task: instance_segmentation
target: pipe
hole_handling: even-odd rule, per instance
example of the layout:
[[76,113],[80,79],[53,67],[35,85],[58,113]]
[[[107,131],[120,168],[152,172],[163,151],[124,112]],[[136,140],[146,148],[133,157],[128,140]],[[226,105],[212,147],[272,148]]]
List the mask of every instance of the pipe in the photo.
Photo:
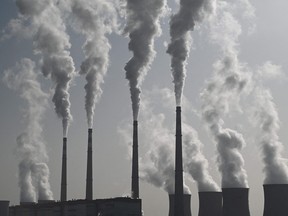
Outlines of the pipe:
[[67,137],[64,137],[63,140],[63,144],[62,161],[62,168],[61,183],[61,187],[60,200],[63,201],[67,201]]
[[135,119],[135,121],[133,121],[133,138],[132,163],[132,178],[131,193],[131,197],[134,199],[138,199],[139,197],[139,173],[138,154],[138,123]]
[[264,191],[264,216],[287,216],[288,214],[288,184],[265,184],[267,185],[263,185]]
[[175,158],[175,186],[174,215],[177,216],[184,216],[184,212],[183,183],[183,171],[182,150],[182,138],[181,117],[181,107],[177,105],[176,110],[176,129]]
[[92,151],[93,153],[92,144],[92,132],[93,134],[92,128],[89,128],[88,131],[88,140],[87,157],[87,167],[86,184],[86,200],[93,200],[93,160]]
[[206,192],[198,192],[199,200],[199,209],[198,216],[222,216],[222,193],[220,192],[214,192],[210,191],[208,192],[204,191]]

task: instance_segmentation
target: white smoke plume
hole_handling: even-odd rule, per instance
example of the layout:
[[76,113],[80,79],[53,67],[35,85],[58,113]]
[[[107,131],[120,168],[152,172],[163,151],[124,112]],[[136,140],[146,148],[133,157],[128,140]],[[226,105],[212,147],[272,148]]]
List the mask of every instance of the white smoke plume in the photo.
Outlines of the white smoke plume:
[[279,123],[280,123],[278,114],[275,103],[273,102],[273,98],[269,90],[265,89],[258,88],[255,92],[256,99],[255,102],[255,116],[257,124],[259,125],[261,130],[260,141],[260,147],[262,151],[264,166],[263,170],[265,175],[264,184],[288,184],[288,172],[287,161],[282,156],[283,144],[279,140],[278,132],[280,128]]
[[66,32],[66,28],[61,17],[61,12],[57,6],[57,1],[51,0],[37,1],[39,0],[16,0],[16,4],[20,13],[19,18],[21,20],[27,20],[30,22],[22,22],[30,24],[33,34],[34,53],[40,55],[42,64],[42,72],[45,77],[51,77],[55,85],[55,92],[52,100],[55,106],[55,110],[59,118],[62,118],[63,130],[63,136],[67,136],[69,124],[72,119],[70,111],[69,89],[71,80],[73,79],[74,73],[74,64],[72,59],[68,50],[71,46],[69,41],[69,37]]
[[[15,68],[9,69],[5,71],[3,80],[8,87],[16,91],[27,104],[27,108],[23,109],[23,116],[26,126],[26,131],[17,137],[17,154],[19,158],[19,166],[18,164],[19,173],[20,201],[27,202],[36,202],[36,190],[38,190],[38,199],[45,200],[53,200],[53,195],[50,188],[49,177],[49,169],[47,165],[48,156],[47,155],[45,145],[42,139],[42,126],[41,122],[46,108],[49,95],[43,92],[39,83],[37,80],[37,75],[35,72],[35,64],[29,59],[23,59],[18,63],[16,64]],[[32,185],[34,181],[38,185]]]
[[168,46],[167,53],[171,55],[171,67],[172,71],[176,103],[177,107],[181,105],[181,101],[184,85],[186,74],[186,70],[187,58],[189,57],[190,49],[192,43],[192,39],[190,33],[194,28],[196,22],[200,22],[204,19],[208,17],[213,13],[214,13],[216,2],[215,0],[180,0],[180,8],[177,14],[175,14],[171,17],[170,24],[170,33],[171,41]]
[[256,127],[260,129],[260,138],[256,140],[260,142],[260,147],[262,154],[262,159],[264,163],[264,169],[263,169],[265,177],[264,184],[288,184],[288,172],[287,159],[284,159],[282,155],[283,145],[279,139],[278,133],[280,128],[280,122],[277,108],[270,90],[265,88],[263,83],[261,83],[264,79],[279,78],[283,78],[283,73],[279,65],[275,65],[270,62],[266,62],[259,70],[256,78],[257,86],[253,92],[255,100],[253,106],[254,114],[251,118]]
[[[206,87],[201,96],[203,101],[202,114],[203,112],[203,118],[209,127],[215,140],[217,146],[218,156],[217,155],[218,168],[222,175],[222,187],[248,187],[247,176],[244,166],[244,160],[240,152],[245,145],[245,142],[242,135],[236,131],[227,128],[223,128],[224,123],[223,118],[229,111],[229,110],[232,105],[238,108],[238,102],[242,93],[248,91],[250,82],[250,77],[247,72],[248,70],[245,65],[240,62],[238,58],[239,52],[237,45],[238,45],[238,39],[242,31],[240,23],[236,20],[231,11],[237,7],[237,3],[222,1],[218,1],[217,10],[214,17],[210,19],[210,36],[213,43],[219,45],[223,56],[214,65],[214,73],[212,79],[208,82]],[[252,8],[246,6],[247,10]]]
[[137,120],[139,111],[140,101],[140,95],[141,91],[140,86],[155,57],[156,53],[154,49],[154,38],[160,35],[161,31],[159,20],[161,16],[165,13],[166,7],[166,0],[127,0],[126,7],[127,24],[126,25],[124,31],[125,34],[129,34],[130,41],[129,44],[129,50],[133,52],[133,56],[125,66],[126,78],[129,82],[130,91],[131,95],[133,116],[133,120]]
[[71,9],[71,23],[73,28],[78,32],[84,35],[86,40],[82,48],[85,54],[85,58],[81,65],[80,74],[86,75],[87,84],[85,86],[86,95],[85,100],[85,105],[87,116],[88,127],[92,129],[94,112],[96,103],[98,102],[102,94],[101,84],[104,82],[104,77],[107,72],[109,61],[109,51],[111,48],[107,35],[116,27],[116,11],[114,6],[111,1],[106,1],[98,0],[94,1],[90,0],[72,0],[66,2],[70,5],[66,5]]
[[220,191],[220,188],[209,173],[209,167],[208,160],[204,156],[201,150],[202,146],[203,146],[199,139],[196,131],[192,127],[187,124],[182,124],[183,135],[182,139],[183,143],[183,151],[184,171],[187,172],[196,182],[198,187],[198,191],[202,192],[205,191]]

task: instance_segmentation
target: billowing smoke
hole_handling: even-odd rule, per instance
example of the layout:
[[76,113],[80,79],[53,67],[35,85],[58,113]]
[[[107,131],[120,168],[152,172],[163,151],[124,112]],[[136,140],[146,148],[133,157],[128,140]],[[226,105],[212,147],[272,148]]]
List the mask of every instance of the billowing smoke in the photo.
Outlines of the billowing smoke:
[[116,12],[112,3],[108,1],[96,0],[97,1],[87,0],[73,0],[68,2],[71,9],[72,27],[78,32],[85,36],[86,40],[82,48],[85,54],[85,58],[81,65],[80,74],[86,75],[87,84],[85,86],[86,94],[85,105],[87,116],[87,120],[89,128],[92,128],[95,105],[101,97],[102,93],[101,85],[104,81],[104,77],[107,71],[109,62],[109,51],[111,48],[110,44],[106,35],[112,32],[113,28],[116,27]]
[[229,2],[221,1],[217,6],[217,11],[210,23],[210,36],[213,42],[219,45],[223,56],[214,65],[214,73],[206,88],[202,93],[203,106],[202,109],[204,122],[206,122],[213,136],[216,143],[218,153],[217,158],[218,168],[222,175],[222,187],[248,187],[246,172],[244,168],[244,160],[240,152],[245,145],[245,142],[242,135],[238,132],[227,128],[223,128],[224,121],[223,118],[229,111],[231,104],[238,108],[238,102],[242,93],[249,89],[250,77],[247,72],[245,65],[240,63],[238,59],[239,52],[237,47],[238,39],[242,30],[240,25],[231,12],[231,8],[235,8],[238,4],[231,6]]
[[42,72],[45,77],[51,77],[55,85],[55,92],[52,100],[55,106],[55,110],[59,118],[62,118],[63,130],[63,135],[67,136],[68,127],[72,117],[70,113],[69,89],[71,80],[72,80],[74,73],[74,64],[72,59],[68,50],[71,45],[69,41],[69,37],[66,33],[66,29],[61,16],[61,12],[57,6],[57,2],[49,0],[42,1],[34,0],[15,0],[20,13],[19,19],[28,20],[34,33],[33,37],[34,53],[41,55],[42,68]]
[[[253,106],[253,122],[260,130],[260,137],[256,140],[260,142],[260,146],[262,154],[262,158],[264,163],[264,168],[263,170],[265,175],[264,184],[288,184],[288,173],[287,160],[282,157],[283,144],[280,142],[278,134],[280,127],[280,122],[277,109],[272,95],[270,91],[264,87],[264,85],[258,82],[257,88],[253,91],[255,99]],[[260,78],[258,77],[257,81],[261,81],[263,77],[270,79],[274,76],[281,76],[281,69],[279,66],[271,64],[270,62],[266,62],[259,72]]]
[[216,0],[180,0],[180,8],[177,14],[172,16],[170,22],[170,33],[171,41],[168,47],[167,51],[171,56],[171,66],[173,78],[174,87],[175,91],[176,105],[179,106],[181,105],[181,100],[186,74],[186,70],[187,58],[189,57],[190,49],[192,43],[192,39],[190,33],[194,28],[196,22],[200,22],[211,14],[212,14],[215,9]]
[[196,182],[198,187],[198,191],[220,191],[220,188],[209,173],[209,165],[207,160],[204,156],[201,150],[202,144],[198,138],[197,132],[190,126],[186,124],[182,124],[183,134],[182,140],[183,142],[184,169],[184,171],[188,173]]
[[154,47],[154,38],[159,35],[160,35],[161,31],[159,21],[160,17],[164,14],[166,7],[166,0],[127,0],[126,8],[127,18],[127,23],[124,32],[129,35],[130,40],[129,45],[129,50],[133,52],[133,56],[125,66],[126,78],[129,82],[132,103],[133,117],[134,121],[138,119],[139,108],[140,104],[140,92],[141,94],[140,86],[156,54]]
[[15,68],[9,69],[5,71],[3,80],[8,87],[16,91],[25,102],[27,104],[27,108],[23,109],[23,115],[26,127],[24,132],[17,137],[17,154],[19,158],[19,166],[18,164],[19,173],[20,201],[25,202],[32,202],[36,201],[36,190],[38,190],[38,199],[45,200],[50,200],[54,198],[49,183],[49,169],[47,165],[48,157],[46,153],[46,149],[42,137],[42,126],[41,122],[46,108],[49,96],[42,91],[35,72],[35,64],[29,59],[23,59],[18,63],[16,64]]
[[255,92],[256,96],[255,111],[257,123],[260,127],[261,131],[260,142],[260,146],[263,154],[264,170],[265,177],[264,184],[288,184],[288,169],[286,160],[282,157],[282,153],[283,145],[279,140],[278,132],[280,127],[278,113],[271,94],[269,90],[258,88]]

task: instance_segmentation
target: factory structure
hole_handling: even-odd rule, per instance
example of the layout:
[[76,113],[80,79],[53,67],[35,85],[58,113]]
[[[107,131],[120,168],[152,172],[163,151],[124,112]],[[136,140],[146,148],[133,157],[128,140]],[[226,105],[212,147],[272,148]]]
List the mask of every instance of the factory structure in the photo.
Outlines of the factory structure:
[[[131,197],[120,197],[105,199],[93,199],[93,177],[92,168],[93,164],[92,151],[92,129],[88,129],[87,167],[86,186],[86,198],[77,200],[67,200],[67,138],[63,137],[62,171],[61,178],[61,184],[60,201],[46,200],[39,200],[38,203],[28,202],[22,202],[18,205],[9,207],[9,201],[0,201],[0,216],[142,216],[142,201],[139,197],[138,138],[138,122],[134,120],[133,127],[132,164],[132,172],[131,193]],[[198,216],[250,216],[249,205],[249,188],[222,188],[222,192],[208,191],[198,191],[199,203],[199,207]],[[175,193],[168,196],[169,207],[168,216],[192,216],[191,211],[191,195],[183,193],[183,172],[182,149],[181,109],[179,105],[176,109],[176,128],[175,151]],[[263,186],[265,202],[263,212],[263,216],[288,216],[288,184],[268,184]]]

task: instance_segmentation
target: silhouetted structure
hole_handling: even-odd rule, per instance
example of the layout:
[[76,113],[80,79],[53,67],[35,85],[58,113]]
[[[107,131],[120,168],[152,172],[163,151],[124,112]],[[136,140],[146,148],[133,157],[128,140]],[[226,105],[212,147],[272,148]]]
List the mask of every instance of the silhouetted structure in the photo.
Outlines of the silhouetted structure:
[[93,131],[91,127],[89,130],[88,128],[88,140],[87,157],[87,167],[86,184],[86,200],[93,200],[93,160],[92,155],[93,151],[92,146],[92,135]]
[[263,185],[264,189],[264,199],[265,197],[264,206],[264,216],[287,216],[288,214],[288,184],[266,184],[268,185]]
[[250,216],[249,205],[249,198],[248,200],[249,192],[249,188],[222,188],[223,202],[223,216]]
[[9,201],[6,201],[0,200],[0,216],[9,216]]
[[[191,195],[189,194],[184,194],[183,196],[184,212],[184,216],[189,216],[193,215],[191,213]],[[175,212],[174,208],[175,196],[174,194],[169,194],[169,216],[174,216],[174,210]]]
[[139,197],[139,174],[138,155],[138,123],[139,122],[135,121],[133,123],[133,138],[132,163],[132,178],[131,193],[131,197],[134,199],[138,199]]
[[64,137],[63,140],[63,144],[62,161],[62,168],[61,183],[61,187],[60,200],[62,201],[66,201],[67,199],[67,137]]
[[198,216],[222,216],[222,193],[220,192],[200,192],[198,193],[199,197],[199,211]]
[[176,110],[176,141],[175,146],[176,144],[175,151],[175,190],[174,211],[174,215],[177,216],[184,216],[184,208],[183,187],[183,171],[182,150],[182,138],[181,117],[181,107],[177,105]]

